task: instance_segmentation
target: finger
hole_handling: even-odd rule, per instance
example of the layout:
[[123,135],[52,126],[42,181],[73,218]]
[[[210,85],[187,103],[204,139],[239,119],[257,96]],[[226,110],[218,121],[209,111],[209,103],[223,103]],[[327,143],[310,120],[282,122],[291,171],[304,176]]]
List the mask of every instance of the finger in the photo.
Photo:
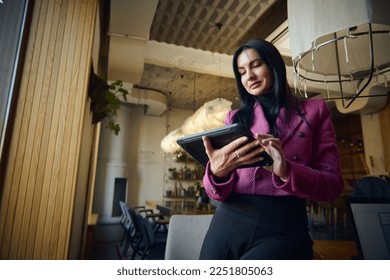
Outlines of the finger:
[[248,165],[246,164],[253,164],[261,161],[265,158],[261,156],[261,152],[258,152],[258,150],[254,150],[246,154],[242,155],[241,154],[239,158],[237,158],[236,163]]
[[264,147],[260,146],[259,141],[252,141],[252,142],[245,145],[234,151],[234,153],[239,160],[235,161],[238,162],[247,164],[254,163],[260,161],[261,161],[265,158],[260,154],[265,151]]
[[248,142],[248,143],[240,147],[239,146],[239,151],[243,154],[245,154],[253,152],[258,154],[264,151],[265,149],[261,146],[260,141],[256,140],[254,141]]
[[280,145],[280,141],[276,140],[278,139],[274,139],[272,140],[262,141],[262,144],[266,144],[267,146],[274,147],[279,147]]
[[261,140],[261,144],[265,146],[277,147],[281,147],[280,140],[281,139],[275,138],[268,138],[270,139],[265,139]]
[[254,135],[255,139],[261,140],[265,139],[274,138],[274,136],[270,134],[256,134]]
[[226,151],[227,152],[233,152],[241,147],[244,143],[248,141],[248,138],[245,136],[243,136],[231,142],[223,147]]
[[207,136],[203,136],[202,138],[206,153],[209,157],[210,159],[210,154],[212,153],[214,149],[209,138]]

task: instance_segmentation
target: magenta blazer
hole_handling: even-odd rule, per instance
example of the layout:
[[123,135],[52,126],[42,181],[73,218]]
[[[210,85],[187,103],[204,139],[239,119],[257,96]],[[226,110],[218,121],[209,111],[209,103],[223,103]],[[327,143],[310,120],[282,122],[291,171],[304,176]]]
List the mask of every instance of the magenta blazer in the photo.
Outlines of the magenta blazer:
[[[302,112],[306,121],[295,113],[290,123],[285,122],[285,109],[281,110],[277,121],[277,125],[281,131],[286,131],[280,138],[290,172],[289,179],[285,182],[281,181],[279,177],[261,167],[254,167],[238,169],[232,172],[226,182],[217,182],[211,173],[209,163],[207,164],[203,184],[208,195],[214,200],[222,201],[229,197],[232,192],[247,194],[282,196],[290,195],[317,201],[333,201],[343,190],[343,181],[340,169],[340,157],[336,143],[335,134],[332,122],[331,114],[323,99],[307,99],[302,102]],[[252,133],[267,134],[270,130],[261,106],[257,102],[254,106],[254,121],[251,129]],[[228,113],[225,121],[226,125],[231,124],[233,117],[237,110],[233,110]]]

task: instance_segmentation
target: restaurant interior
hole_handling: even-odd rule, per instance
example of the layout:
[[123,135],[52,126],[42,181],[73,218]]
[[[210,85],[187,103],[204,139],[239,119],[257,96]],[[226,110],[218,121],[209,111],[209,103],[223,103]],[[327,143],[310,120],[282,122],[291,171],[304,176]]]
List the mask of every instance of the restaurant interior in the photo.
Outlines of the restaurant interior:
[[[314,242],[314,260],[347,260],[360,258],[360,246],[356,241],[355,225],[345,201],[347,197],[355,196],[362,179],[372,179],[371,184],[384,185],[384,190],[369,196],[388,197],[390,192],[390,102],[388,98],[390,86],[390,21],[384,11],[389,10],[390,4],[383,0],[336,1],[280,0],[184,0],[61,0],[58,5],[46,0],[24,1],[21,6],[8,9],[22,9],[19,19],[23,27],[19,34],[22,47],[16,43],[20,61],[12,60],[15,76],[10,75],[11,82],[2,106],[0,192],[0,259],[89,259],[93,260],[122,259],[196,259],[204,232],[218,204],[206,195],[202,182],[204,168],[181,148],[176,141],[179,137],[221,127],[228,111],[240,106],[231,64],[234,51],[241,43],[253,38],[261,38],[273,43],[282,55],[286,65],[288,82],[293,93],[299,98],[319,98],[325,100],[332,114],[344,183],[344,192],[332,202],[306,201],[310,233]],[[108,92],[113,89],[115,102],[103,101],[104,107],[117,105],[114,114],[98,111],[102,101],[96,96],[102,88]],[[7,8],[11,1],[4,1],[0,10]],[[193,255],[179,255],[192,250]]]

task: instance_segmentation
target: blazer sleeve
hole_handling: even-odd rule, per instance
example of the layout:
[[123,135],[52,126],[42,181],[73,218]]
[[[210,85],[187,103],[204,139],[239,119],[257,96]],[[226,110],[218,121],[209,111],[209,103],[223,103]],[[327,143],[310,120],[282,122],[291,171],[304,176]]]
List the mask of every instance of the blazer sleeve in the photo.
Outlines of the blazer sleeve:
[[324,101],[318,99],[315,104],[319,104],[316,110],[311,110],[317,113],[313,116],[311,116],[313,133],[311,146],[312,155],[310,164],[304,164],[288,159],[287,162],[289,169],[289,178],[286,182],[282,182],[277,176],[273,175],[273,181],[276,188],[280,188],[294,195],[304,198],[319,201],[332,201],[343,191],[344,183],[341,174],[339,152],[336,143],[336,139],[331,114]]

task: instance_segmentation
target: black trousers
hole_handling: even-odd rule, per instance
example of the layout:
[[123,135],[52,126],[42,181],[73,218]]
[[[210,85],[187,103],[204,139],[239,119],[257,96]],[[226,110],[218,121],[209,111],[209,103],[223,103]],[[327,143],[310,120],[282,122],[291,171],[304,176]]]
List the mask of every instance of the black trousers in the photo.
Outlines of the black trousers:
[[266,259],[270,260],[305,259],[312,259],[313,252],[312,247],[313,243],[309,233],[305,199],[289,196],[280,197],[276,196],[249,195],[234,193],[229,198],[218,206],[204,240],[200,255],[200,259],[253,259],[259,260]]

